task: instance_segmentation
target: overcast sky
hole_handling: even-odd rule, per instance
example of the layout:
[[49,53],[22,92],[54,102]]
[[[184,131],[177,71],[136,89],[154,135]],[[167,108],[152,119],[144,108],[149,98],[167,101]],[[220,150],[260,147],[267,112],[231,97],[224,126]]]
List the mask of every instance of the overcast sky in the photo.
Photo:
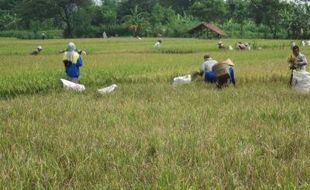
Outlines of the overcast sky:
[[102,1],[101,3],[101,0],[93,0],[97,5],[101,5]]

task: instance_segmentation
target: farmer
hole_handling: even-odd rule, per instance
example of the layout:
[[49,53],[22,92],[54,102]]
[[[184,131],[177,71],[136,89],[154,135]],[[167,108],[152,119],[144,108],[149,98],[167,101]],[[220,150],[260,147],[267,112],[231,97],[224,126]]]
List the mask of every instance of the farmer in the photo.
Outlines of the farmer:
[[205,82],[209,82],[212,83],[216,82],[216,76],[214,72],[212,70],[213,66],[218,63],[217,61],[211,58],[209,54],[205,54],[204,57],[204,62],[202,64],[199,72],[194,72],[192,75],[193,78],[196,78],[198,76],[202,76]]
[[43,31],[41,34],[42,41],[43,40],[47,39],[46,38],[46,35]]
[[38,46],[31,54],[32,55],[37,55],[43,50],[42,46]]
[[228,60],[223,61],[220,63],[214,65],[212,69],[216,76],[216,83],[218,88],[222,88],[222,86],[228,86],[228,84],[232,83],[235,87],[236,83],[235,78],[234,67],[233,69],[234,64],[230,59],[226,59]]
[[243,42],[238,42],[236,45],[236,49],[243,50],[247,49],[246,48],[245,44],[241,43]]
[[159,49],[161,46],[162,40],[159,39],[159,41],[158,39],[154,45],[154,48]]
[[221,49],[225,49],[225,46],[223,42],[221,41],[219,41],[218,44],[218,48]]
[[[299,47],[296,45],[292,47],[292,54],[288,57],[288,61],[290,70],[304,71],[306,70],[307,60],[305,56],[301,53],[300,52]],[[289,81],[289,85],[292,85],[293,72],[291,72],[290,80]]]
[[239,42],[236,44],[236,49],[241,50],[250,50],[251,48],[249,43],[245,43]]
[[106,32],[104,31],[102,35],[104,39],[108,38]]
[[79,77],[80,71],[79,66],[80,68],[83,64],[82,55],[81,55],[77,52],[76,51],[76,47],[74,43],[72,42],[71,41],[68,45],[67,49],[64,53],[63,60],[64,66],[65,64],[65,69],[67,80],[77,83],[79,82]]

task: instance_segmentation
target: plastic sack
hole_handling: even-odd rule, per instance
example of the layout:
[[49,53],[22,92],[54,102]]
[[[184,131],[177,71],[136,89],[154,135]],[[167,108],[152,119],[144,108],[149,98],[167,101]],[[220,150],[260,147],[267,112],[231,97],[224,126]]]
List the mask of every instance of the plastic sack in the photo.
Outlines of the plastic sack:
[[63,79],[60,79],[62,83],[64,88],[67,90],[71,90],[81,92],[85,90],[85,86],[80,84],[77,84],[73,82]]
[[105,94],[113,92],[118,86],[115,84],[113,84],[109,86],[104,88],[98,89],[97,92],[101,94]]
[[175,86],[185,84],[189,84],[191,81],[191,75],[186,75],[182,76],[179,76],[174,78],[173,81],[173,86]]
[[301,92],[309,92],[310,90],[310,73],[306,71],[296,71],[294,70],[293,72],[292,87],[295,90]]

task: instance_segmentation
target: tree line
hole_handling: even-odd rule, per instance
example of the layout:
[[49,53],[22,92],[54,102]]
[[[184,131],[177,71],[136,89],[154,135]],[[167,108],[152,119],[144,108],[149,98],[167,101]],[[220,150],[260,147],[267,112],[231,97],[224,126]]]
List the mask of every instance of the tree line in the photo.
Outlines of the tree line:
[[280,0],[98,0],[6,0],[0,0],[0,34],[6,31],[30,31],[34,33],[57,30],[62,32],[63,37],[101,37],[104,30],[108,35],[131,36],[156,36],[185,37],[189,36],[188,31],[200,22],[212,22],[223,28],[230,37],[249,38],[310,38],[310,6],[301,0],[290,1]]

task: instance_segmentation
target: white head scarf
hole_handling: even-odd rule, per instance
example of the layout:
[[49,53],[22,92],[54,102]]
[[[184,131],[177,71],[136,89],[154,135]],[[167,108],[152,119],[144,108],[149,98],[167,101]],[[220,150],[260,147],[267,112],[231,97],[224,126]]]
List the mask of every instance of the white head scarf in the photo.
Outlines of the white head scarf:
[[76,48],[75,44],[73,42],[69,42],[67,49],[67,60],[73,61],[72,60],[72,59],[74,51]]

